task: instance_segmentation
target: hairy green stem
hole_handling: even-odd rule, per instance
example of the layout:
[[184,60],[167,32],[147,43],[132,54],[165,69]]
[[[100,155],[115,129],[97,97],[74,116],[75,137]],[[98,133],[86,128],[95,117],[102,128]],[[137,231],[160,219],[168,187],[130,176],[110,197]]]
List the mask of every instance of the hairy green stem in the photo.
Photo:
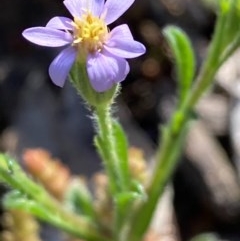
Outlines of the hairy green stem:
[[97,126],[98,135],[96,140],[96,144],[104,163],[105,168],[109,178],[109,185],[111,190],[113,194],[117,194],[125,189],[125,183],[121,174],[121,170],[119,166],[120,161],[116,149],[116,144],[113,131],[113,120],[111,116],[111,109],[110,105],[101,105],[103,106],[95,107],[95,111]]

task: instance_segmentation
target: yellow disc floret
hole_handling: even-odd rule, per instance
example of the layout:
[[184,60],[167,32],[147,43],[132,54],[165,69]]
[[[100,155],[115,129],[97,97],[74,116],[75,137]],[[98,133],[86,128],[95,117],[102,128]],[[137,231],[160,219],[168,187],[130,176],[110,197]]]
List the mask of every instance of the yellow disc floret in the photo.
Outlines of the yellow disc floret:
[[74,24],[73,22],[74,28],[73,34],[74,38],[73,45],[82,48],[88,52],[92,52],[101,51],[103,45],[107,38],[108,34],[108,29],[106,25],[102,19],[94,16],[90,13],[87,13],[82,16],[82,18],[74,18]]

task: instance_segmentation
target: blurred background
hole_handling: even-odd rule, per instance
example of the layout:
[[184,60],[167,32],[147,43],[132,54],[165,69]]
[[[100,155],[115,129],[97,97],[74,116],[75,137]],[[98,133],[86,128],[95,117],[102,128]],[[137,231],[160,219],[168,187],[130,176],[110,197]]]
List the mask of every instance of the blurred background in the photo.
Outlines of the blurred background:
[[[21,160],[24,149],[40,147],[48,150],[70,167],[73,173],[80,173],[90,176],[101,168],[100,160],[95,152],[92,142],[94,131],[90,121],[90,114],[69,82],[62,89],[53,85],[48,75],[48,66],[60,49],[40,47],[27,42],[20,33],[25,29],[34,26],[44,26],[52,16],[70,16],[60,0],[1,0],[0,7],[0,150],[11,154]],[[163,212],[167,213],[163,218],[164,228],[157,225],[156,229],[164,229],[161,240],[168,241],[188,240],[205,233],[210,233],[209,236],[201,236],[193,240],[240,240],[240,187],[239,182],[240,160],[240,68],[238,64],[240,52],[234,55],[223,67],[216,77],[216,86],[201,100],[196,109],[196,119],[192,122],[182,157],[166,197]],[[122,85],[122,93],[116,104],[116,114],[127,131],[130,144],[144,151],[146,160],[151,161],[158,142],[159,126],[165,123],[169,118],[177,100],[176,82],[171,54],[161,32],[163,27],[170,24],[178,25],[186,31],[192,40],[199,67],[202,63],[212,34],[216,17],[214,1],[208,0],[137,0],[130,10],[111,26],[128,23],[135,39],[144,43],[148,52],[140,58],[130,60],[131,72]],[[45,232],[43,240],[56,241],[56,236]]]

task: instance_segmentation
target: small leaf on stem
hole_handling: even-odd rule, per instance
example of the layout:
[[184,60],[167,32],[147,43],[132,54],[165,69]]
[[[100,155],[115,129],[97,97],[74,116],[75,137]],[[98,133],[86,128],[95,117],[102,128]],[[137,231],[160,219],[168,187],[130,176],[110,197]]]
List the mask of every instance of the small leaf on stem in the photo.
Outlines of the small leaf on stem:
[[180,105],[181,105],[185,98],[188,92],[191,87],[196,67],[195,58],[192,46],[190,41],[188,37],[184,31],[179,28],[175,26],[167,26],[163,31],[164,35],[168,42],[170,46],[174,56],[176,62],[176,66],[177,76],[179,83]]

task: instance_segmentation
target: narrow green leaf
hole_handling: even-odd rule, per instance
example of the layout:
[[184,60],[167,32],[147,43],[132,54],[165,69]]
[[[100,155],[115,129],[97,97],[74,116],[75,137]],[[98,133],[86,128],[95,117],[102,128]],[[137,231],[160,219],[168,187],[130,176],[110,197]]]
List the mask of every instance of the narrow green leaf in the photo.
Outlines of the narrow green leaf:
[[13,190],[4,196],[3,203],[4,207],[7,209],[15,209],[19,210],[24,211],[44,220],[47,221],[51,220],[50,213],[45,207],[33,200],[30,200],[27,196],[16,190]]
[[179,85],[180,105],[184,100],[189,90],[190,90],[195,73],[196,68],[195,57],[193,49],[190,41],[188,37],[184,31],[179,28],[175,26],[167,26],[163,31],[164,35],[168,42],[170,46],[174,56],[176,63],[176,69]]
[[99,233],[95,228],[95,226],[88,226],[87,220],[74,215],[74,219],[71,218],[71,214],[70,212],[63,215],[63,211],[58,209],[54,210],[40,203],[33,199],[28,198],[27,196],[18,191],[14,190],[5,195],[3,200],[3,204],[5,208],[10,209],[15,209],[27,212],[37,217],[43,221],[47,222],[64,231],[76,237],[86,240],[97,241],[95,240],[102,241],[106,241],[108,240]]
[[123,182],[125,187],[129,186],[129,171],[128,152],[128,141],[124,131],[119,123],[115,120],[114,122],[113,120],[113,132],[115,140],[116,148],[117,153],[119,161],[119,166]]
[[[110,180],[115,180],[113,179],[116,178],[112,175],[112,171],[108,169],[110,168],[109,167],[106,162],[106,161],[108,158],[108,151],[105,149],[107,148],[102,140],[100,136],[96,135],[94,138],[94,144],[99,154],[103,161],[103,163],[107,173],[108,173]],[[116,180],[116,183],[111,182],[111,181],[108,183],[109,185],[110,190],[115,190],[115,184],[118,185],[119,180]],[[110,176],[111,175],[113,176]]]
[[44,203],[47,199],[48,194],[44,188],[33,181],[23,170],[16,160],[13,159],[7,155],[0,155],[0,181],[1,181],[9,186],[13,189],[16,189],[26,194],[30,197],[40,202]]
[[69,207],[72,212],[88,216],[88,218],[90,218],[94,219],[95,217],[95,212],[93,206],[93,202],[92,197],[86,185],[83,181],[79,179],[75,179],[70,185],[66,193],[65,197],[64,202],[67,207]]
[[123,192],[125,193],[120,193],[117,195],[116,195],[114,200],[116,205],[115,204],[116,211],[115,209],[117,215],[115,217],[115,226],[114,224],[115,232],[119,233],[117,235],[120,233],[123,226],[124,225],[131,214],[131,211],[130,211],[135,200],[141,196],[136,192]]

